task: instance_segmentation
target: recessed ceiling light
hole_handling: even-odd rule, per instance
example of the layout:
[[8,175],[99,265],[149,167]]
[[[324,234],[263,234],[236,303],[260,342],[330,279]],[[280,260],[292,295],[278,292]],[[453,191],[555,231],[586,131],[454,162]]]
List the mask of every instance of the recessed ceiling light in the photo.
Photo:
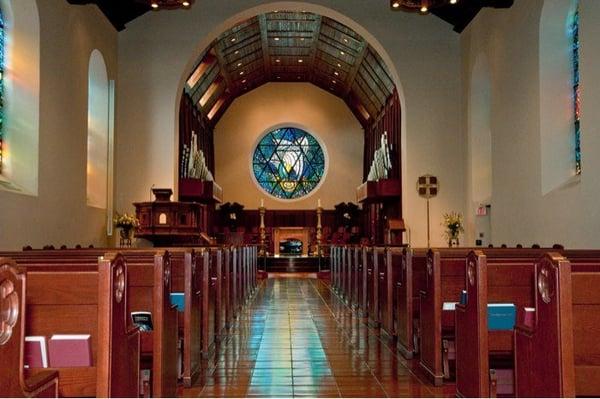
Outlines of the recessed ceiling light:
[[189,7],[190,5],[189,1],[183,1],[182,4],[184,7]]
[[160,6],[156,3],[154,1],[152,4],[151,2],[151,7],[154,9],[156,9]]
[[277,79],[281,79],[281,77],[279,76],[277,76]]
[[344,42],[347,43],[348,43],[348,39],[344,38]]
[[423,6],[420,8],[420,12],[425,13],[429,10],[428,9],[427,6]]
[[239,55],[239,50],[237,50],[233,53],[237,55],[238,53]]
[[279,41],[281,39],[279,37],[275,37],[274,39],[275,41]]
[[335,84],[338,82],[336,80],[332,80],[332,83]]
[[243,82],[241,83],[245,83],[248,81],[245,79],[241,81]]
[[337,65],[340,69],[342,65],[339,63]]
[[245,72],[244,71],[240,71],[239,74],[239,75],[243,75]]
[[277,62],[275,63],[279,63],[282,61],[279,59],[274,60]]
[[398,8],[400,7],[400,3],[399,1],[395,1],[392,3],[392,7],[394,8]]
[[298,59],[298,63],[303,63],[303,59]]
[[237,65],[237,67],[241,67],[242,65],[242,64],[240,61]]
[[303,37],[301,37],[300,40],[303,41],[306,39]]
[[231,42],[235,42],[236,40],[235,36],[234,38],[231,38]]
[[298,78],[300,81],[301,77],[302,76],[297,76],[297,80]]
[[450,4],[456,4],[458,0],[450,0]]
[[335,76],[339,76],[339,74],[336,70],[334,73]]
[[340,55],[345,55],[345,52],[344,51],[340,51]]

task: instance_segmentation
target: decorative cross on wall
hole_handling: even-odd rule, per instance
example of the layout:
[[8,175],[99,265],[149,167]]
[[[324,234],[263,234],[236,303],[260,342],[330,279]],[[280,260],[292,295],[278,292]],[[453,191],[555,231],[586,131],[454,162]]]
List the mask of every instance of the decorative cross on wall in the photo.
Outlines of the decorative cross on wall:
[[427,246],[430,247],[430,217],[429,202],[430,198],[436,197],[438,193],[439,189],[439,185],[437,177],[428,174],[419,177],[417,181],[417,191],[419,196],[427,200]]
[[418,178],[417,185],[417,189],[419,196],[428,199],[437,196],[439,186],[437,177],[430,175],[423,175]]

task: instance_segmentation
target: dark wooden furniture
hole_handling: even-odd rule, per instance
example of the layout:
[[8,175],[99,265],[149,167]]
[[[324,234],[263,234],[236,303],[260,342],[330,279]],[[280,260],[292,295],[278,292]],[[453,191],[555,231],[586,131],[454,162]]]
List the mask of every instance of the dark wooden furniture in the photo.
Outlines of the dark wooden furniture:
[[[89,367],[59,368],[59,396],[137,397],[139,387],[138,383],[140,351],[140,336],[138,330],[130,328],[127,323],[127,311],[128,295],[127,280],[128,276],[127,265],[123,257],[119,255],[108,255],[92,262],[86,261],[70,264],[66,262],[45,263],[43,259],[38,259],[36,263],[25,263],[27,279],[25,334],[46,336],[77,333],[90,334],[92,346],[93,365]],[[47,369],[28,369],[26,373],[34,378],[37,374]]]
[[488,304],[493,303],[513,304],[520,309],[533,306],[534,298],[533,280],[535,264],[539,256],[534,253],[531,257],[506,258],[501,254],[487,256],[480,250],[469,253],[465,265],[466,303],[456,305],[455,347],[456,353],[456,388],[458,396],[469,397],[494,397],[498,394],[514,395],[513,360],[513,329],[501,330],[488,330]]
[[533,289],[535,290],[535,317],[528,322],[521,317],[515,329],[515,383],[517,396],[561,397],[588,396],[600,396],[600,344],[597,339],[598,326],[600,322],[600,251],[562,251],[548,253],[536,267]]
[[173,246],[177,244],[195,244],[200,245],[204,243],[204,239],[202,233],[207,231],[208,222],[206,206],[198,203],[188,202],[155,201],[153,202],[144,202],[134,203],[136,210],[136,217],[140,220],[140,225],[135,235],[136,237],[146,239],[152,242],[156,247],[166,247]]
[[197,203],[210,204],[221,203],[223,199],[223,190],[218,184],[213,181],[202,181],[197,179],[181,178],[179,181],[179,197],[180,201],[199,202]]
[[26,278],[25,274],[17,270],[15,262],[6,258],[0,258],[0,307],[3,311],[0,329],[0,396],[5,397],[58,397],[59,376],[56,370],[41,371],[32,378],[24,378],[23,359],[26,311]]

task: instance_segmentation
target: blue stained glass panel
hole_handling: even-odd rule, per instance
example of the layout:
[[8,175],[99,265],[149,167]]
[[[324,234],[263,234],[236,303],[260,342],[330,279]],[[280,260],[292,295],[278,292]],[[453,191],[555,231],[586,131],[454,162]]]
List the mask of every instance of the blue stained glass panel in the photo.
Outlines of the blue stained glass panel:
[[322,148],[316,138],[302,129],[290,127],[286,127],[271,131],[264,136],[257,145],[252,158],[252,169],[257,182],[264,191],[273,196],[282,199],[296,199],[306,196],[318,186],[325,173],[325,156]]
[[575,144],[574,148],[575,154],[575,170],[576,174],[581,174],[581,146],[580,141],[581,137],[580,124],[580,108],[581,104],[580,89],[580,60],[579,25],[579,4],[577,4],[571,25],[572,52],[573,74],[573,90],[574,124],[574,138]]

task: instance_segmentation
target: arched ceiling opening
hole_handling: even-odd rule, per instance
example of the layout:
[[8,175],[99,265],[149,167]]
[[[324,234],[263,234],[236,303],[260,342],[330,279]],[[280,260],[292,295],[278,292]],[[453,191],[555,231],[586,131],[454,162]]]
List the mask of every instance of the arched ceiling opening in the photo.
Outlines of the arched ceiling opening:
[[256,16],[238,24],[219,35],[198,59],[184,87],[185,93],[209,124],[214,126],[235,98],[269,82],[309,82],[343,99],[363,126],[369,126],[381,112],[390,96],[394,93],[395,85],[383,60],[364,38],[350,28],[330,18],[309,12],[287,11],[275,11]]

